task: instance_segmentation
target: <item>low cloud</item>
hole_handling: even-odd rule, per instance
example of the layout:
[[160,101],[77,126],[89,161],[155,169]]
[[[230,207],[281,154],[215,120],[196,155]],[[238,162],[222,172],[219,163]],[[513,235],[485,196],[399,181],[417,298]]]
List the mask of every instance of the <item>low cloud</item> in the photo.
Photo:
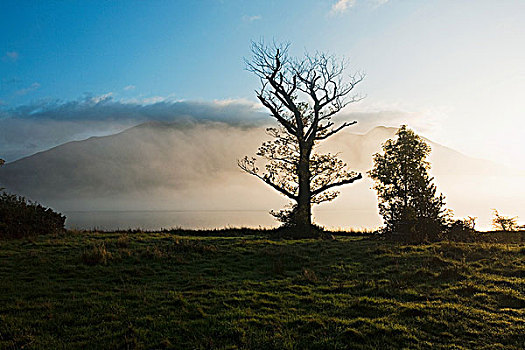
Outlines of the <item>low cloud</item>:
[[175,122],[179,121],[188,122],[194,122],[215,121],[234,126],[249,127],[261,125],[270,121],[266,113],[260,111],[258,105],[250,101],[240,100],[221,100],[210,102],[182,101],[171,101],[161,97],[146,98],[139,101],[117,101],[109,93],[98,96],[87,96],[75,101],[45,101],[9,109],[0,107],[0,157],[10,161],[71,141],[84,139],[94,136],[103,136],[117,133],[135,125],[150,121]]
[[[130,100],[116,100],[111,93],[96,96],[87,95],[80,99],[72,101],[43,101],[10,109],[6,106],[0,106],[0,158],[12,161],[59,145],[71,141],[83,140],[94,136],[105,136],[118,133],[134,126],[147,122],[154,121],[171,123],[176,122],[190,123],[219,122],[244,129],[259,128],[266,125],[275,124],[275,120],[256,102],[243,99],[228,99],[209,101],[176,101],[169,97],[156,96]],[[351,132],[364,133],[378,125],[398,127],[402,124],[407,124],[418,131],[427,134],[426,130],[434,130],[440,121],[433,123],[429,113],[420,113],[391,110],[342,111],[335,119],[336,123],[351,120],[359,121],[357,125],[349,129]]]
[[107,101],[110,101],[113,97],[113,92],[111,92],[97,96],[91,98],[92,101],[96,104]]
[[261,106],[259,102],[254,102],[244,99],[217,99],[213,100],[213,103],[218,106],[224,107],[237,104],[242,104],[248,106],[246,107],[250,107],[255,110],[259,109]]
[[135,85],[129,85],[123,88],[126,92],[127,91],[133,90],[137,87]]

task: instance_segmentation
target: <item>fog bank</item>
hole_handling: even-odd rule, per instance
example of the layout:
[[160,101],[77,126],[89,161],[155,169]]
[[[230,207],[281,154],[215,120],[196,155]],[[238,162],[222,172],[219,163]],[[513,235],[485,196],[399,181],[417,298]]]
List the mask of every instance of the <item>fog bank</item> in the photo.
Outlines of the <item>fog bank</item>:
[[[254,155],[261,142],[268,139],[263,127],[237,125],[221,121],[208,121],[183,120],[175,122],[148,122],[113,135],[71,142],[8,164],[0,170],[0,183],[10,190],[65,212],[84,211],[174,210],[179,211],[266,211],[280,208],[287,203],[286,199],[254,177],[244,173],[237,167],[236,161],[246,155]],[[428,141],[432,147],[431,162],[438,189],[446,195],[448,206],[459,216],[478,216],[481,227],[489,228],[491,208],[496,208],[507,215],[522,215],[525,211],[522,199],[525,191],[521,185],[524,176],[487,161],[470,158],[444,146]],[[320,205],[313,213],[317,223],[334,228],[366,227],[373,228],[382,224],[377,212],[377,199],[370,180],[366,178],[341,189],[341,196],[332,202]],[[372,167],[372,155],[380,150],[381,143],[394,136],[396,128],[377,127],[364,134],[351,133],[351,128],[326,141],[318,151],[339,152],[340,156],[354,170],[364,173]],[[240,223],[238,218],[229,218],[226,213],[222,226]],[[246,225],[254,222],[247,220]]]

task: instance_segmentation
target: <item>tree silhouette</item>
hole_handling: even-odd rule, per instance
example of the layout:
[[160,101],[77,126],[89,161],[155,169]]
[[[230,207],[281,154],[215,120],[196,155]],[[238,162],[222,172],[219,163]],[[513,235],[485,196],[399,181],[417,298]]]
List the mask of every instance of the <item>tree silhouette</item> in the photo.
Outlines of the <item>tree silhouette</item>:
[[245,157],[238,161],[239,168],[257,177],[292,201],[291,207],[273,215],[296,229],[298,235],[312,235],[312,222],[311,205],[332,200],[339,194],[334,188],[360,180],[361,175],[347,169],[347,165],[333,154],[319,154],[314,151],[319,143],[356,122],[345,122],[335,128],[332,117],[348,104],[362,99],[357,95],[350,95],[355,86],[364,79],[362,74],[350,76],[346,80],[344,74],[346,62],[324,53],[306,54],[301,60],[292,58],[288,54],[288,44],[267,46],[263,43],[252,43],[252,60],[246,62],[249,71],[253,72],[260,79],[261,89],[256,91],[257,97],[279,123],[278,127],[268,128],[267,133],[274,138],[262,144],[256,155],[265,160],[264,171],[259,170],[254,157]]
[[431,150],[430,145],[404,125],[398,131],[396,140],[387,140],[383,145],[384,154],[378,153],[374,155],[374,168],[367,173],[375,182],[374,188],[377,192],[379,199],[379,210],[385,223],[387,232],[396,233],[407,233],[420,238],[434,238],[443,230],[448,213],[444,207],[444,198],[442,194],[436,196],[436,187],[433,183],[433,178],[429,176],[430,163],[426,159]]

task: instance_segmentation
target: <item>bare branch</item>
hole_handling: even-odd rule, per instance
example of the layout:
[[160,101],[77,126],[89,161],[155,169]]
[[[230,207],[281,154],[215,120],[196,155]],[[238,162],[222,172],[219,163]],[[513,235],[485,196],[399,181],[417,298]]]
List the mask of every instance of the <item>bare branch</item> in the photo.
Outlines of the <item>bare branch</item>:
[[326,185],[316,190],[312,191],[312,195],[314,196],[319,194],[331,188],[347,184],[353,183],[353,182],[362,178],[362,174],[361,176],[360,172],[357,176],[344,180]]
[[251,175],[255,176],[263,181],[279,192],[293,200],[297,200],[297,196],[296,196],[285,189],[276,184],[272,182],[269,176],[265,175],[260,175],[259,170],[255,165],[255,159],[253,158],[244,157],[243,159],[237,161],[239,168]]
[[296,134],[297,133],[297,129],[294,125],[284,118],[282,116],[280,112],[279,113],[279,108],[277,107],[266,99],[261,95],[259,94],[257,97],[265,107],[266,107],[270,110],[272,114],[278,121],[281,124],[292,134]]
[[352,121],[354,122],[346,122],[341,125],[337,128],[331,130],[326,133],[326,134],[318,136],[314,139],[319,140],[323,140],[335,134],[345,128],[349,126],[353,125],[357,123],[357,121]]

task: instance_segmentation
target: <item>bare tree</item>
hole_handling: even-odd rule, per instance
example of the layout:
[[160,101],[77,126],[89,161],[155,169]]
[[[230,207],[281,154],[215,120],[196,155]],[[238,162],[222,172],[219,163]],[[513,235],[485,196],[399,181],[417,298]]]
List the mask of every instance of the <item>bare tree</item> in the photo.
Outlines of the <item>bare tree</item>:
[[354,88],[364,78],[364,74],[357,74],[347,77],[344,74],[346,62],[324,53],[308,54],[300,60],[291,58],[288,54],[288,44],[267,46],[263,43],[252,43],[252,59],[246,62],[248,69],[260,78],[261,88],[255,92],[258,98],[280,125],[275,128],[268,128],[267,132],[273,139],[262,144],[256,154],[265,160],[265,171],[261,172],[256,163],[256,158],[246,157],[238,161],[239,168],[257,177],[292,201],[291,209],[274,215],[296,227],[298,233],[308,235],[311,231],[312,219],[310,205],[332,200],[340,193],[334,189],[339,186],[351,183],[361,178],[361,174],[348,170],[346,164],[333,154],[317,154],[314,149],[320,142],[357,122],[345,122],[336,127],[331,118],[348,104],[362,99],[357,95],[350,95]]

